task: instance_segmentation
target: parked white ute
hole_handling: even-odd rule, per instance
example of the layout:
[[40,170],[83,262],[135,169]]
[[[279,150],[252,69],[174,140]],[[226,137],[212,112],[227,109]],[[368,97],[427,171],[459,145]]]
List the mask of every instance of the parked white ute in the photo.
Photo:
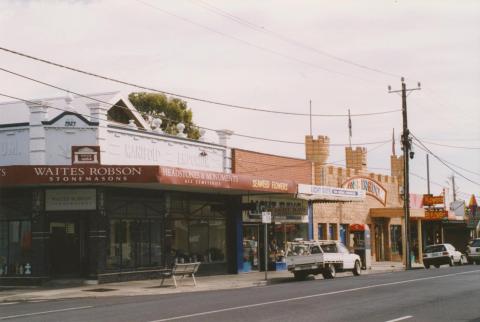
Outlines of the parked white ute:
[[303,280],[310,274],[316,275],[321,273],[325,279],[331,279],[336,276],[336,272],[345,271],[352,271],[355,276],[361,275],[361,260],[359,256],[355,254],[351,254],[345,246],[341,242],[331,240],[311,241],[296,240],[293,242],[288,242],[286,260],[288,270],[293,273],[297,280]]

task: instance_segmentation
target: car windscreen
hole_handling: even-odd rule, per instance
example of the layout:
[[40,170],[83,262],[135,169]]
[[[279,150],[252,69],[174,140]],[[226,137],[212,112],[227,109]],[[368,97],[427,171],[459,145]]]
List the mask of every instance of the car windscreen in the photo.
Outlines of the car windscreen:
[[480,247],[480,239],[477,239],[473,241],[471,245],[473,247]]
[[432,253],[445,251],[445,246],[443,245],[435,245],[431,246],[427,246],[425,249],[425,253]]
[[335,244],[325,244],[321,246],[323,250],[324,253],[337,253],[337,248]]

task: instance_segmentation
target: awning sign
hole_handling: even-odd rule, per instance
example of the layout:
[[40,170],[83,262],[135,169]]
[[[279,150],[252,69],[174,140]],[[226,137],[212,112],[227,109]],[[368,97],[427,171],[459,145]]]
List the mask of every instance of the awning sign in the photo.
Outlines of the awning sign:
[[361,201],[365,199],[365,193],[363,190],[355,189],[340,188],[327,186],[319,186],[315,185],[299,184],[298,189],[299,198],[309,200],[326,200],[349,201]]
[[370,178],[364,177],[353,177],[346,181],[342,186],[342,187],[350,189],[360,189],[365,191],[367,195],[369,195],[373,197],[379,201],[384,205],[386,205],[386,193],[387,195],[386,189],[382,187],[379,183],[375,181]]

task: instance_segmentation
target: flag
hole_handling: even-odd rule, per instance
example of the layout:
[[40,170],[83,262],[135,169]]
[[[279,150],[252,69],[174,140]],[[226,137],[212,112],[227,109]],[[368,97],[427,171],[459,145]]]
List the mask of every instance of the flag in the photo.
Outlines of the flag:
[[350,146],[351,146],[352,130],[352,124],[350,114],[350,109],[348,109],[348,122],[349,134],[349,138]]
[[395,134],[394,129],[393,127],[392,140],[392,155],[396,156],[394,155],[396,155],[395,146]]

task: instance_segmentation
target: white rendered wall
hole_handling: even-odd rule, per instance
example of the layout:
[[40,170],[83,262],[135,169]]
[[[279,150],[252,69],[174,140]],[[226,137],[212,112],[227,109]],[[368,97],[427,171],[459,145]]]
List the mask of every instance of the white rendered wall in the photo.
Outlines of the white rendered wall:
[[231,172],[229,149],[217,145],[189,140],[184,140],[165,135],[157,135],[152,133],[137,131],[131,131],[113,128],[107,131],[107,137],[105,141],[106,146],[101,148],[102,152],[101,158],[103,164],[116,165],[114,164],[133,165],[159,165],[199,170],[221,172]]
[[77,116],[73,115],[66,115],[61,118],[51,125],[45,125],[46,149],[46,155],[45,159],[47,165],[71,165],[71,147],[75,145],[96,145],[97,126],[90,126]]
[[0,166],[17,165],[29,165],[29,126],[21,128],[5,128],[0,130]]

